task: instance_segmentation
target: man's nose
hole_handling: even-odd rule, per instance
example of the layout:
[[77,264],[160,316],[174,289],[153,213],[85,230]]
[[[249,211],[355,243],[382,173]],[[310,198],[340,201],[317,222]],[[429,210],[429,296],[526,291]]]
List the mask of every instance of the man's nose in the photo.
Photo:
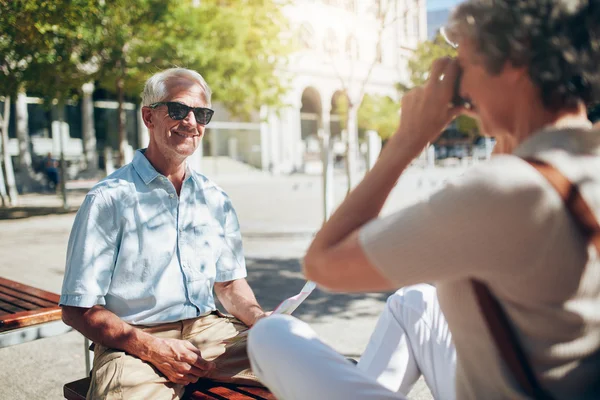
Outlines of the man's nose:
[[186,116],[182,121],[188,125],[196,127],[197,123],[193,110],[190,110]]

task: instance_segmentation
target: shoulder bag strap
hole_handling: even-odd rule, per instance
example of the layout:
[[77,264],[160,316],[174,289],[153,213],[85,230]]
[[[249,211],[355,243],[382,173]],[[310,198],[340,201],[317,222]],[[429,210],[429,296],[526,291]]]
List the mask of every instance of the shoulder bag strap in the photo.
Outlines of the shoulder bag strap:
[[[541,387],[517,336],[507,316],[498,300],[494,297],[488,287],[480,281],[472,280],[472,284],[481,311],[498,350],[504,361],[523,390],[532,398],[542,400],[550,400],[554,398]],[[572,217],[588,240],[594,245],[600,255],[600,225],[589,207],[581,195],[577,187],[552,166],[539,160],[527,159],[526,161],[536,169],[540,174],[546,178],[559,194]]]

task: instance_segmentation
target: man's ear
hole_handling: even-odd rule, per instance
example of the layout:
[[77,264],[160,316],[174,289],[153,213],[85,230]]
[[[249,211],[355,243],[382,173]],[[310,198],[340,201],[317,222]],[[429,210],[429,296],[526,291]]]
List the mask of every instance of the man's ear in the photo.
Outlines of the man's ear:
[[144,106],[141,110],[142,116],[143,121],[146,127],[149,129],[153,127],[152,116],[152,109]]

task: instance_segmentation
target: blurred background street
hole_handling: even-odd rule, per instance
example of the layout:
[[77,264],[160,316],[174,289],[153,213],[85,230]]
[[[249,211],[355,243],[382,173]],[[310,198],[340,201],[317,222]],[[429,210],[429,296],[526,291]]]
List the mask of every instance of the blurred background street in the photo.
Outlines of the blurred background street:
[[[221,174],[212,177],[231,196],[241,223],[248,269],[248,279],[263,307],[270,310],[285,298],[297,293],[304,283],[299,260],[323,220],[322,181],[320,177],[301,175],[282,177],[272,176],[259,170],[247,169],[241,174],[239,165],[222,163]],[[0,387],[0,399],[58,399],[62,397],[62,384],[83,377],[85,372],[83,337],[79,333],[71,332],[0,349],[0,381],[11,383]],[[61,288],[68,237],[75,213],[0,220],[0,276],[57,293]],[[358,294],[329,294],[317,289],[294,314],[311,324],[326,342],[342,354],[353,357],[360,357],[388,294],[384,293]],[[408,205],[441,186],[445,180],[462,173],[462,168],[424,170],[416,168],[408,172],[398,184],[385,208],[385,214]],[[55,195],[35,195],[23,198],[28,210],[41,209],[48,206],[60,206],[60,198]],[[411,394],[411,399],[430,399],[429,391],[421,380]],[[69,190],[70,202],[75,206],[82,200],[85,190]],[[344,197],[345,183],[341,175],[335,186],[337,203]]]

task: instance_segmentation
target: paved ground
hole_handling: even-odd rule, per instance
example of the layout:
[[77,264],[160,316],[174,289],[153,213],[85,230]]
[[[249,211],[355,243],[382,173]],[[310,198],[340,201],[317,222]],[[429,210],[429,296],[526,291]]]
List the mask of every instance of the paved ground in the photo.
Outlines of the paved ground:
[[[216,180],[230,195],[238,212],[244,237],[250,283],[262,305],[267,309],[273,308],[284,298],[297,293],[303,284],[299,261],[315,231],[323,221],[320,178],[307,176],[273,177],[260,173],[249,173],[242,177],[224,174]],[[71,332],[61,335],[0,349],[0,399],[61,399],[63,383],[84,377],[84,362],[83,339],[77,332]],[[54,214],[0,221],[0,276],[56,292],[60,291],[64,269],[66,246],[74,213],[58,215]],[[345,355],[360,356],[388,294],[331,295],[317,290],[296,312],[296,316],[310,323],[326,342]],[[385,213],[409,204],[428,193],[448,177],[460,173],[458,169],[411,171],[401,180],[386,206]],[[54,197],[28,196],[22,199],[25,205],[60,205],[60,200]],[[422,400],[432,398],[421,380],[411,393],[410,398]],[[336,199],[341,201],[345,187],[341,182],[336,185]],[[82,193],[72,193],[71,204],[75,205],[82,200]]]

